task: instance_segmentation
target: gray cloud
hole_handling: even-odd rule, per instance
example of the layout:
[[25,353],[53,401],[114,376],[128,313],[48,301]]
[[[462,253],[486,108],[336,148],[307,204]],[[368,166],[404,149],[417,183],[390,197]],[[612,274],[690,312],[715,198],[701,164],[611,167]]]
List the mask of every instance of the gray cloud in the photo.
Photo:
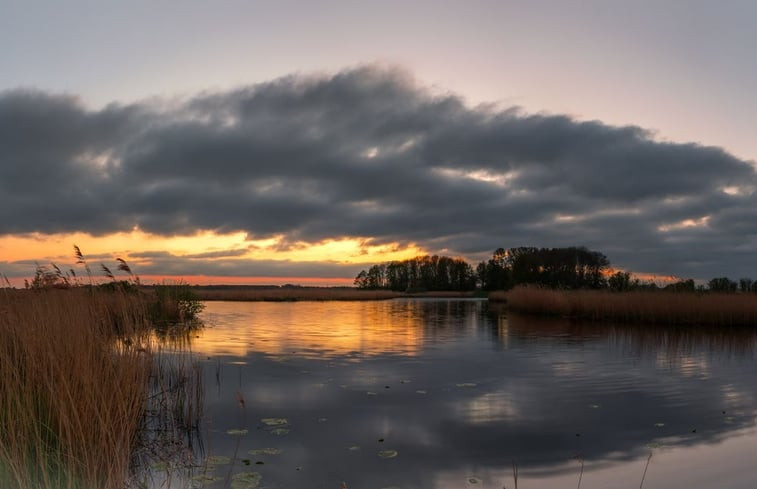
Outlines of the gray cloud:
[[[757,177],[753,165],[718,148],[656,141],[651,133],[637,127],[612,127],[597,121],[581,122],[562,115],[524,114],[516,108],[470,107],[453,94],[440,95],[420,86],[402,71],[365,67],[322,77],[292,76],[232,91],[200,94],[182,102],[111,105],[99,111],[88,110],[74,98],[32,91],[0,92],[0,233],[83,231],[99,234],[138,228],[158,234],[193,233],[198,230],[244,231],[257,238],[281,235],[289,242],[346,236],[371,237],[377,242],[414,242],[433,250],[480,259],[497,247],[585,245],[605,252],[615,264],[640,271],[706,278],[718,273],[734,276],[757,274],[743,266],[757,262]],[[201,258],[234,258],[235,254],[182,257],[196,268]]]

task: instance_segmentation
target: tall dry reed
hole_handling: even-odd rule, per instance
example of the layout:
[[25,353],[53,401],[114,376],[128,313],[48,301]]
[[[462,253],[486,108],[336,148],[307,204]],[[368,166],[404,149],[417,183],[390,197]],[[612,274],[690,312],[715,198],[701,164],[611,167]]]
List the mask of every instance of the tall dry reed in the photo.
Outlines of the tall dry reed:
[[668,324],[675,325],[757,326],[757,294],[745,293],[741,294],[649,291],[637,291],[616,293],[607,291],[581,290],[563,291],[524,286],[519,286],[506,293],[507,308],[520,312],[553,315],[594,320],[607,320],[616,322]]
[[24,489],[52,488],[59,489],[123,489],[129,478],[131,456],[139,439],[151,368],[151,357],[147,344],[148,321],[139,297],[134,295],[75,288],[70,290],[0,291],[0,486]]

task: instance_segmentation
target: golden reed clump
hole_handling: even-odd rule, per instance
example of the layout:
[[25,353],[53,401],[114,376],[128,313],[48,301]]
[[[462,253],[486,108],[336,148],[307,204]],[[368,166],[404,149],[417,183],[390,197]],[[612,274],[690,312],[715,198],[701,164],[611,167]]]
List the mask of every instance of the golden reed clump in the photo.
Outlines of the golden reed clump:
[[555,290],[525,286],[518,286],[505,294],[508,309],[520,312],[560,316],[593,320],[604,320],[616,322],[669,324],[674,325],[740,326],[757,326],[757,294],[749,293],[713,293],[649,291],[615,292],[592,290]]
[[121,489],[127,485],[131,458],[139,438],[151,369],[151,356],[147,345],[148,325],[144,307],[138,295],[103,291],[83,287],[64,290],[17,290],[0,289],[0,488]]

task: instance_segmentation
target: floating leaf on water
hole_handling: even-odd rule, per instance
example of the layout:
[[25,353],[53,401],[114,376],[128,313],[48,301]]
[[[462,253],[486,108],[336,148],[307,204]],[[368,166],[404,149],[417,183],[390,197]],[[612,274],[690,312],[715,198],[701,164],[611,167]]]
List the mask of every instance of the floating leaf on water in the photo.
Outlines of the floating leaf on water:
[[281,436],[286,435],[290,432],[290,430],[286,428],[276,428],[269,431],[272,434]]
[[359,451],[360,449],[360,447],[355,445],[347,448],[348,451],[353,451],[351,452]]
[[264,424],[268,426],[277,426],[288,425],[288,419],[286,418],[262,418],[260,421]]
[[258,488],[262,479],[261,473],[253,472],[244,472],[236,474],[232,477],[231,486],[232,489],[254,489]]
[[249,451],[248,453],[252,455],[277,455],[281,454],[284,450],[277,448],[263,448],[261,449],[254,449]]
[[654,427],[660,428],[665,426],[665,423],[659,422],[654,424]]
[[481,481],[482,480],[476,477],[471,477],[469,478],[468,479],[468,483],[471,484],[479,484]]
[[223,456],[209,456],[205,462],[209,465],[226,465],[230,463],[231,463],[231,459],[229,457]]
[[230,429],[225,432],[228,434],[234,436],[239,436],[244,435],[248,433],[248,429]]
[[378,456],[381,458],[393,458],[397,457],[398,453],[396,450],[382,450],[378,452]]
[[467,382],[465,383],[459,383],[455,385],[458,387],[464,388],[471,387],[475,387],[478,385],[475,383]]
[[427,394],[427,391],[425,390],[416,390],[415,392],[418,394]]

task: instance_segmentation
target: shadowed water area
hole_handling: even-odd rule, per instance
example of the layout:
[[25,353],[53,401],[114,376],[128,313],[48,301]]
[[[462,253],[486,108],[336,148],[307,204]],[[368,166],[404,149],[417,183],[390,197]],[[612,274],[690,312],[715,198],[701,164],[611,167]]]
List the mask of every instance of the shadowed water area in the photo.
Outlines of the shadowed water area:
[[[577,487],[588,488],[638,488],[670,488],[707,487],[754,488],[757,480],[753,454],[757,448],[755,421],[757,398],[755,335],[741,330],[642,327],[587,324],[509,315],[478,300],[402,300],[374,302],[208,303],[203,316],[206,326],[190,344],[204,371],[204,420],[196,458],[213,462],[192,472],[197,487],[338,488],[406,488],[515,487],[512,470],[517,466],[519,488]],[[253,471],[260,476],[236,476]]]

